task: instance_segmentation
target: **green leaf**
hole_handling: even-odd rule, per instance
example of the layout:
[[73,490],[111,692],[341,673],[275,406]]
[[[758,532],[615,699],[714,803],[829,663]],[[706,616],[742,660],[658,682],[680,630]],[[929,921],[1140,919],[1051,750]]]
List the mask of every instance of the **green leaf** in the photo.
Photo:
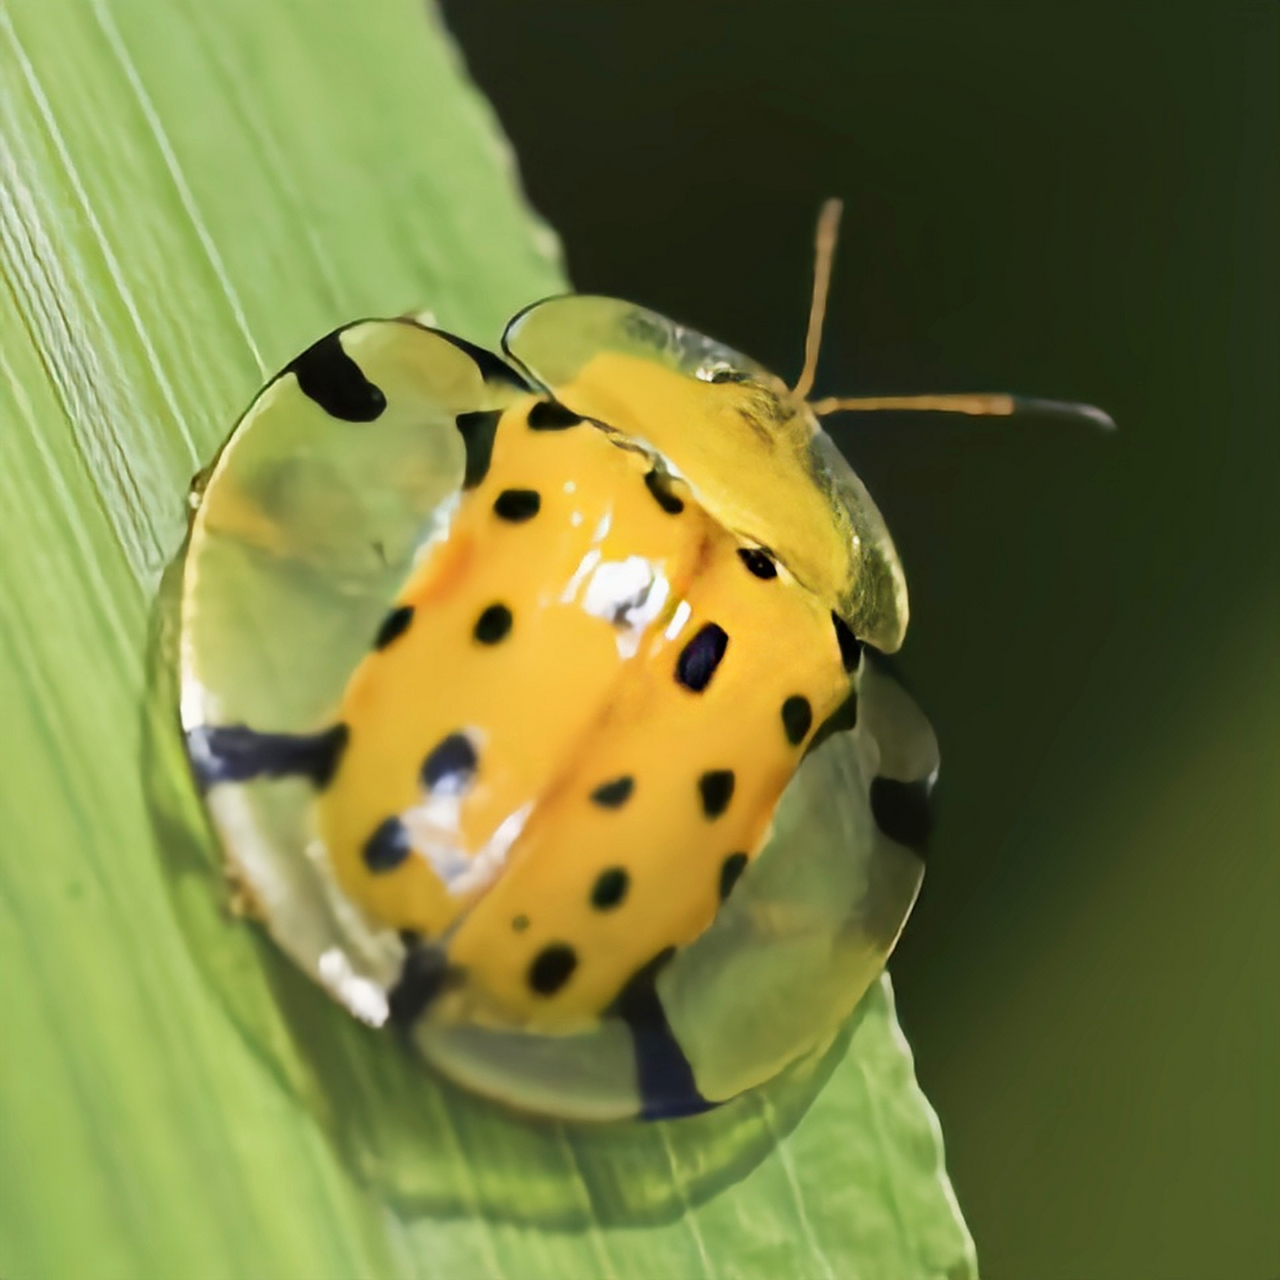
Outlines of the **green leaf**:
[[757,1277],[970,1278],[976,1264],[942,1167],[938,1126],[917,1088],[885,983],[871,992],[849,1033],[813,1071],[744,1104],[731,1123],[571,1128],[516,1120],[420,1075],[285,966],[252,926],[230,919],[164,712],[164,680],[147,635],[162,572],[182,543],[186,488],[265,377],[318,335],[350,317],[431,308],[441,326],[488,344],[520,305],[564,287],[552,238],[520,200],[505,146],[432,14],[410,0],[220,0],[9,0],[0,10],[0,574],[0,965],[3,1019],[0,1047],[0,1274],[11,1280],[74,1277]]

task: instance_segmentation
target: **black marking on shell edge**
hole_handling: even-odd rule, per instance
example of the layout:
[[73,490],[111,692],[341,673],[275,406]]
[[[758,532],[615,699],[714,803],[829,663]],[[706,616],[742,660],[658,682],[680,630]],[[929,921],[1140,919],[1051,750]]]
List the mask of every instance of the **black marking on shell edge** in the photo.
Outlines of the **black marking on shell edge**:
[[872,781],[870,789],[870,806],[878,829],[890,839],[925,857],[933,825],[933,813],[930,795],[931,788],[928,778],[905,782],[880,776]]
[[528,426],[535,431],[556,431],[575,427],[583,422],[583,418],[556,400],[540,400],[531,407],[528,414]]
[[640,1118],[651,1120],[694,1115],[718,1105],[705,1099],[699,1092],[690,1062],[672,1031],[656,989],[656,981],[661,971],[673,958],[676,949],[667,948],[636,972],[625,985],[608,1010],[608,1015],[622,1018],[631,1033],[635,1058],[638,1090],[641,1101]]
[[412,620],[414,612],[413,607],[405,605],[394,608],[388,612],[381,623],[374,642],[375,650],[380,651],[386,648],[402,635],[408,628]]
[[463,483],[463,489],[472,489],[479,485],[488,473],[497,426],[501,416],[501,410],[482,410],[461,413],[456,416],[455,423],[463,439],[466,453]]
[[468,356],[477,366],[485,382],[505,384],[523,391],[532,390],[530,384],[510,365],[496,354],[461,337],[430,326],[420,325],[425,329],[441,338]]
[[394,816],[384,820],[366,841],[362,850],[362,859],[367,869],[373,874],[383,874],[395,870],[407,860],[412,850],[408,833],[400,819]]
[[388,993],[389,1018],[392,1025],[404,1030],[413,1024],[441,993],[456,985],[461,979],[461,972],[450,965],[443,949],[435,945],[427,944],[411,947],[408,951],[399,977]]
[[675,675],[677,682],[692,692],[701,693],[706,689],[725,654],[729,641],[729,635],[716,623],[706,623],[683,648],[677,660]]
[[244,725],[197,726],[186,733],[187,752],[198,784],[204,790],[221,783],[242,783],[261,777],[278,778],[300,775],[322,791],[334,777],[350,735],[348,726],[338,723],[316,734],[300,735],[260,732]]
[[366,377],[356,362],[346,351],[341,341],[341,329],[320,339],[286,365],[282,373],[293,373],[302,392],[333,418],[348,422],[365,423],[374,421],[385,411],[387,404],[384,392]]

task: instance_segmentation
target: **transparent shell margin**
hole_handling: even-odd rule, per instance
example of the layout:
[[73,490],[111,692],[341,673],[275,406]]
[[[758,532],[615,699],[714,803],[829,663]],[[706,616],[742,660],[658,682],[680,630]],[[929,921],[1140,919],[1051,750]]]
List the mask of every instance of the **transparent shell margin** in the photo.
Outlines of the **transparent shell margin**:
[[196,967],[263,1065],[277,1078],[356,1177],[408,1216],[481,1215],[488,1220],[580,1232],[600,1224],[634,1226],[671,1221],[752,1171],[800,1119],[843,1058],[865,1015],[874,1020],[888,1016],[885,992],[877,985],[828,1048],[795,1064],[767,1086],[705,1114],[674,1122],[565,1123],[522,1116],[459,1087],[425,1066],[400,1038],[360,1022],[305,974],[255,923],[237,916],[236,894],[229,891],[226,857],[194,787],[177,725],[178,571],[177,562],[166,576],[154,614],[143,730],[143,773],[161,861],[173,908]]
[[[417,325],[372,320],[342,330],[341,346],[388,395],[387,415],[354,430],[312,406],[286,371],[254,402],[194,497],[196,509],[182,571],[178,652],[180,717],[186,731],[213,723],[243,722],[265,731],[300,734],[321,729],[420,546],[446,526],[464,463],[454,419],[458,412],[503,406],[522,393],[504,380],[490,380],[458,345]],[[910,908],[923,869],[914,854],[876,837],[865,799],[883,750],[883,736],[861,719],[858,731],[836,735],[805,761],[777,811],[773,838],[713,927],[664,971],[659,989],[679,1038],[697,1047],[707,1095],[726,1098],[824,1050],[881,966]],[[204,801],[244,901],[298,967],[367,1024],[379,1024],[404,951],[397,935],[364,922],[336,890],[309,824],[309,785],[298,778],[215,784]],[[615,1024],[569,1042],[523,1037],[528,1054],[512,1056],[521,1038],[424,1025],[415,1038],[424,1054],[465,1085],[527,1108],[569,1118],[607,1119],[635,1110],[635,1086],[624,1070]],[[759,1020],[762,1008],[791,1017],[787,1033]],[[739,359],[734,352],[701,339],[702,356]]]
[[748,356],[662,315],[629,302],[603,296],[569,294],[544,299],[520,311],[507,326],[501,342],[505,354],[533,380],[552,390],[573,382],[595,356],[606,351],[648,360],[702,382],[743,377],[769,390],[802,417],[807,427],[804,464],[817,500],[824,504],[842,533],[848,556],[847,568],[832,604],[859,637],[885,653],[895,652],[902,644],[910,615],[905,577],[890,532],[872,496],[805,403],[794,399],[782,379]]

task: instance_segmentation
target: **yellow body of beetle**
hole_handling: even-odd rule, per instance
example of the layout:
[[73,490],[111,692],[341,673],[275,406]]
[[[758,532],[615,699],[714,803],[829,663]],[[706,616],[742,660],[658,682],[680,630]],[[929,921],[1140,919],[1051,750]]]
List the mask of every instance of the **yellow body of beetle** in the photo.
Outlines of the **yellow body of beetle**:
[[690,1114],[759,1084],[827,1044],[885,962],[920,885],[938,752],[931,728],[879,659],[900,646],[909,616],[902,568],[876,505],[819,425],[817,415],[843,408],[1012,413],[1007,395],[809,402],[835,222],[824,213],[805,371],[793,388],[741,354],[630,303],[575,295],[535,304],[507,325],[502,358],[409,319],[357,322],[313,344],[258,395],[200,489],[183,571],[180,679],[187,748],[229,863],[279,944],[360,1019],[400,1025],[431,1063],[474,1090],[547,1115],[595,1119]]
[[[862,646],[896,650],[908,619],[903,575],[881,515],[800,394],[747,358],[630,304],[575,295],[535,305],[510,323],[503,344],[513,364],[410,320],[360,322],[317,342],[261,394],[211,471],[193,526],[184,587],[184,718],[189,752],[232,865],[280,942],[359,1017],[409,1028],[427,1057],[464,1084],[534,1110],[593,1118],[689,1114],[750,1087],[829,1038],[884,960],[919,884],[936,750],[927,722],[866,660]],[[799,815],[812,830],[802,848],[773,849],[783,811],[784,844]],[[764,852],[776,870],[753,884],[752,863]],[[461,444],[456,490],[440,484]],[[259,595],[282,617],[264,630]],[[228,646],[235,631],[257,635],[258,645]],[[380,600],[360,639],[351,629]],[[750,986],[762,962],[770,981]]]
[[[456,1017],[561,1032],[598,1019],[633,974],[666,950],[697,938],[758,848],[812,732],[849,697],[849,666],[858,659],[852,633],[832,610],[847,567],[829,521],[803,530],[806,509],[790,502],[778,467],[795,459],[785,440],[795,408],[757,384],[697,382],[655,365],[615,356],[595,375],[556,390],[560,400],[520,398],[493,420],[467,423],[472,454],[484,450],[488,465],[475,467],[446,533],[426,548],[378,633],[375,648],[356,669],[338,717],[349,735],[336,772],[319,799],[320,830],[344,890],[377,920],[428,939],[448,938],[449,965],[464,978],[440,996]],[[697,442],[733,423],[741,502],[752,515],[731,532],[694,497],[704,487],[675,477],[701,461],[678,436]],[[769,475],[777,510],[741,497],[753,476]],[[728,491],[735,491],[729,467],[718,473]],[[811,483],[797,497],[816,507]]]

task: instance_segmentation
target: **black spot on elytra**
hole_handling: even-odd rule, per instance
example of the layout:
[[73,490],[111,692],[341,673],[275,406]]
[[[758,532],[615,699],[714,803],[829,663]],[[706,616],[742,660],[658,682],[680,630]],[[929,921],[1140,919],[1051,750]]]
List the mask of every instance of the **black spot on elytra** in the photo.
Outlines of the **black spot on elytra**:
[[726,900],[732,891],[746,867],[748,862],[747,854],[742,852],[736,852],[726,857],[721,867],[719,882],[719,895],[722,902]]
[[246,782],[259,777],[279,778],[289,776],[305,777],[320,791],[327,787],[337,770],[350,736],[348,726],[338,723],[316,734],[298,735],[259,732],[244,725],[194,727],[186,735],[187,750],[196,779],[203,790],[220,783]]
[[608,1015],[621,1018],[627,1025],[633,1039],[638,1091],[642,1100],[641,1117],[647,1119],[672,1118],[700,1113],[714,1106],[700,1094],[688,1059],[671,1028],[656,989],[657,977],[675,955],[675,947],[667,947],[634,973],[607,1010]]
[[420,773],[423,785],[432,790],[446,784],[450,790],[459,791],[470,782],[474,775],[478,763],[475,747],[464,733],[456,732],[446,736],[425,757]]
[[678,658],[675,673],[677,683],[694,692],[703,692],[710,682],[726,651],[729,641],[727,633],[715,623],[708,623],[685,645]]
[[831,616],[844,669],[848,672],[853,671],[858,665],[862,647],[861,643],[854,635],[850,628],[838,614],[832,612]]
[[496,603],[487,607],[481,614],[474,627],[474,638],[479,642],[486,645],[493,645],[502,641],[510,632],[513,621],[512,613],[508,607],[500,603]]
[[555,994],[567,983],[577,966],[578,960],[576,953],[571,946],[561,943],[553,943],[543,948],[535,957],[529,968],[527,978],[530,988],[537,994],[548,997]]
[[851,690],[843,703],[824,721],[808,744],[805,754],[807,756],[825,743],[834,733],[851,731],[856,727],[858,711],[858,699],[856,690]]
[[531,429],[541,431],[552,431],[568,429],[578,425],[584,420],[558,401],[552,400],[542,400],[532,406],[528,414],[528,424]]
[[493,505],[494,512],[502,519],[514,523],[524,522],[536,516],[540,509],[540,496],[537,491],[528,489],[508,489],[500,493]]
[[405,1029],[419,1018],[431,1002],[460,979],[460,973],[449,965],[444,951],[441,947],[428,944],[412,947],[408,952],[398,980],[388,993],[389,1016],[392,1024]]
[[405,862],[412,851],[407,831],[399,818],[393,816],[384,820],[366,841],[362,850],[362,857],[365,865],[370,872],[377,874],[393,871]]
[[634,779],[629,775],[624,775],[598,786],[591,794],[591,800],[598,805],[608,808],[618,808],[628,800],[634,789]]
[[283,373],[293,373],[302,392],[332,417],[343,421],[365,423],[375,421],[386,409],[386,398],[381,389],[368,380],[356,362],[346,351],[341,342],[340,331],[335,331],[316,342],[287,365]]
[[810,730],[812,723],[812,709],[808,699],[801,695],[792,695],[785,700],[781,710],[781,719],[787,739],[793,745],[800,745]]
[[530,921],[527,915],[523,914],[519,914],[512,919],[512,929],[517,932],[522,932],[528,929]]
[[773,558],[766,552],[759,548],[741,547],[738,551],[738,555],[751,573],[758,578],[765,580],[777,578],[777,567]]
[[711,770],[702,774],[698,782],[698,786],[702,807],[706,817],[713,820],[719,817],[726,811],[733,795],[735,784],[735,776],[731,770]]
[[412,606],[398,606],[387,613],[380,626],[374,641],[374,649],[380,651],[389,646],[407,630],[413,618],[414,610]]
[[608,910],[619,906],[625,897],[629,887],[629,873],[622,867],[612,867],[600,873],[594,884],[591,895],[592,906],[598,910]]
[[926,852],[933,823],[928,779],[904,782],[884,777],[875,777],[870,786],[870,806],[877,826],[886,836],[923,856]]
[[663,511],[673,515],[680,514],[684,508],[684,504],[680,497],[674,492],[671,477],[665,473],[655,468],[648,471],[645,476],[645,485]]
[[464,468],[463,489],[472,489],[479,485],[488,473],[497,426],[501,416],[501,410],[484,410],[461,413],[456,416],[455,423],[463,439],[466,454]]

